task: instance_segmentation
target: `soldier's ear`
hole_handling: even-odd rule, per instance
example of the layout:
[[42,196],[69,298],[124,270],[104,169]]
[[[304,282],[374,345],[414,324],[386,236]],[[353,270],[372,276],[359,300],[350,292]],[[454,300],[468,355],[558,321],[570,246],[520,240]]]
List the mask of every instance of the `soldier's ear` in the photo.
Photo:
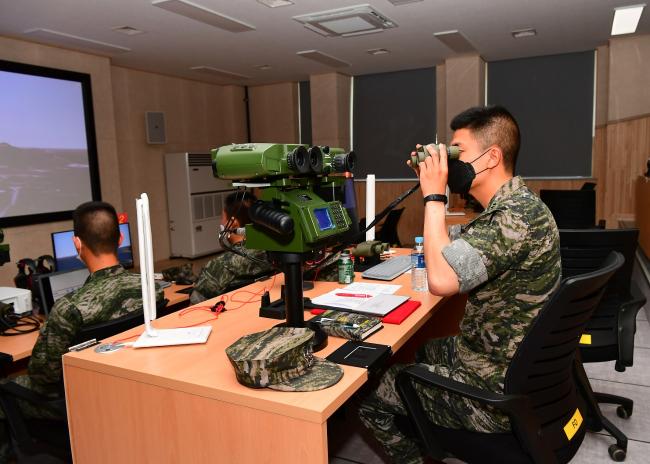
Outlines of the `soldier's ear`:
[[120,235],[118,243],[118,247],[121,246],[122,242],[123,242],[124,236],[122,232],[120,230]]
[[79,237],[77,236],[73,236],[73,242],[78,254],[80,254],[82,246],[82,243]]

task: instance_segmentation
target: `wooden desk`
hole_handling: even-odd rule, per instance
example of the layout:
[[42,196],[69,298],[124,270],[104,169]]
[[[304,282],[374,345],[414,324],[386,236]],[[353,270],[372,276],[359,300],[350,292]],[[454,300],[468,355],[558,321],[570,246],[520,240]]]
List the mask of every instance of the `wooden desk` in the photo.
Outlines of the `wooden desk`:
[[639,243],[643,251],[647,257],[650,257],[650,180],[640,175],[637,181],[636,202],[636,212],[635,216],[636,226],[640,229],[639,236]]
[[[367,370],[343,365],[344,376],[335,386],[316,392],[280,392],[267,389],[251,389],[238,384],[224,350],[242,335],[271,328],[279,321],[258,317],[259,296],[253,302],[239,309],[228,310],[212,322],[213,330],[207,343],[202,345],[139,349],[126,348],[110,354],[97,354],[91,349],[64,355],[63,362],[69,423],[74,461],[78,463],[152,462],[233,463],[328,463],[327,419],[367,381]],[[442,299],[426,293],[415,293],[410,290],[410,275],[403,275],[393,282],[403,286],[397,294],[409,294],[422,302],[422,306],[400,325],[387,325],[370,337],[367,341],[391,345],[396,352],[432,315]],[[204,311],[195,311],[181,317],[177,312],[154,323],[159,328],[187,325],[201,322],[210,317]],[[304,293],[313,297],[337,287],[336,283],[317,282],[315,289]],[[325,357],[344,343],[343,339],[330,337],[328,346],[316,355]],[[283,277],[279,274],[271,291],[271,299],[278,298]],[[248,286],[248,291],[260,292],[271,283],[271,279]],[[121,338],[142,331],[138,327],[116,338]]]
[[[8,354],[13,357],[14,362],[30,357],[40,331],[31,332],[31,333],[14,336],[0,337],[0,352]],[[184,303],[189,301],[189,294],[177,293],[178,290],[189,287],[190,286],[172,284],[171,286],[164,289],[164,297],[169,300],[167,307]]]

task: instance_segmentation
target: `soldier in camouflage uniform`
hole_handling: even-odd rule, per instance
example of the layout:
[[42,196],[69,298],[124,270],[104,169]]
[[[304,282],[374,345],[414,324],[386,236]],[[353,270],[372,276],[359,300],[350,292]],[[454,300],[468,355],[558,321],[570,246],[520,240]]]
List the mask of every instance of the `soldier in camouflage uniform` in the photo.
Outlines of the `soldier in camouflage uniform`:
[[[220,295],[227,290],[246,285],[256,278],[269,273],[274,269],[264,250],[247,250],[243,244],[244,236],[234,233],[228,233],[227,238],[231,245],[252,259],[245,257],[231,251],[227,251],[209,261],[200,273],[190,298],[191,303],[195,304]],[[250,207],[256,199],[254,195],[249,192],[236,192],[227,196],[222,214],[222,225],[228,225],[231,230],[243,227],[250,222],[248,211]]]
[[[525,186],[521,177],[512,177],[519,145],[519,129],[513,117],[502,107],[470,108],[453,119],[451,127],[455,132],[452,143],[462,149],[460,161],[448,161],[429,148],[430,156],[417,169],[424,196],[444,193],[447,181],[452,192],[472,194],[485,208],[484,212],[465,226],[446,232],[444,202],[425,201],[425,255],[430,290],[437,295],[468,293],[468,300],[458,336],[430,341],[420,349],[417,359],[433,372],[482,389],[503,393],[505,373],[518,346],[539,311],[559,284],[561,268],[558,231],[549,209]],[[394,365],[384,374],[377,389],[362,403],[359,413],[362,421],[374,434],[395,462],[412,464],[424,462],[416,440],[406,435],[395,426],[395,416],[407,414],[395,388],[395,377],[404,366]],[[466,399],[416,384],[416,389],[431,422],[444,427],[485,432],[502,432],[511,430],[508,417]]]
[[[59,299],[54,305],[33,349],[28,368],[28,374],[12,379],[16,383],[42,394],[57,397],[63,393],[62,355],[67,352],[82,327],[103,322],[123,316],[134,311],[142,311],[141,286],[140,276],[126,271],[118,262],[117,249],[122,239],[115,210],[111,205],[101,202],[89,202],[81,205],[74,211],[74,243],[80,258],[92,273],[80,289]],[[34,417],[57,418],[52,412],[37,409],[29,403],[21,402],[21,407],[25,414]],[[0,462],[6,459],[9,449],[9,438],[6,432],[3,420],[0,426]],[[163,291],[157,288],[157,301],[163,301]],[[5,418],[0,409],[0,420]]]

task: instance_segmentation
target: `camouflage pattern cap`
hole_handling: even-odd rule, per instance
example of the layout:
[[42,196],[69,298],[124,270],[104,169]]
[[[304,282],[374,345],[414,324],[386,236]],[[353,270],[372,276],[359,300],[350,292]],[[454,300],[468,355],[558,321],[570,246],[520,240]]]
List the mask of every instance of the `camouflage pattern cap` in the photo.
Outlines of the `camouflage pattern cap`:
[[313,391],[330,387],[339,381],[343,374],[342,369],[336,364],[326,360],[314,357],[311,342],[315,332],[307,328],[275,327],[268,330],[243,336],[226,349],[226,353],[235,370],[237,379],[241,384],[255,388],[267,387],[272,389],[286,391]]

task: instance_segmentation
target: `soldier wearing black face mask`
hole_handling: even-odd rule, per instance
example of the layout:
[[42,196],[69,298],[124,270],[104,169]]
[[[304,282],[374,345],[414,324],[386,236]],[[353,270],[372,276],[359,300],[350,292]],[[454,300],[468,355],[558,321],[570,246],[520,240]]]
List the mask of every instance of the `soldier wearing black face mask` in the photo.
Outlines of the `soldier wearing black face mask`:
[[[532,321],[558,285],[560,277],[559,233],[549,210],[514,172],[520,141],[518,125],[511,114],[503,107],[477,107],[468,109],[454,118],[450,126],[454,132],[451,144],[460,148],[460,159],[448,161],[446,147],[425,147],[430,154],[416,168],[425,202],[424,241],[429,290],[434,294],[444,296],[466,292],[468,299],[459,336],[428,341],[421,349],[418,360],[433,372],[476,387],[501,393],[508,364]],[[359,413],[362,421],[374,434],[395,462],[414,464],[423,462],[417,442],[395,426],[395,417],[406,413],[394,386],[396,375],[405,366],[393,365],[384,375],[377,390],[362,402]],[[510,431],[509,419],[504,415],[481,408],[468,400],[417,384],[416,389],[430,421],[443,427],[491,433]],[[445,220],[446,185],[455,193],[469,193],[486,209],[468,225],[454,229],[448,236]]]

